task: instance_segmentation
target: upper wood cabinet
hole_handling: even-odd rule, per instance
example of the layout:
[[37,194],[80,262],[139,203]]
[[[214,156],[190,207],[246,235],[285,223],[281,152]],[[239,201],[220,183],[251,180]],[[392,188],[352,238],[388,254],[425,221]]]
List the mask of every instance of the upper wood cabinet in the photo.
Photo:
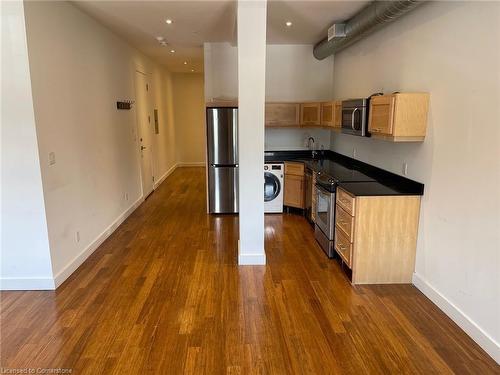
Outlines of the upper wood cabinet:
[[371,97],[370,104],[368,129],[372,137],[385,139],[397,142],[412,141],[423,141],[426,133],[429,93],[397,93],[395,94]]
[[328,102],[321,102],[321,125],[333,128],[341,128],[341,111],[342,101],[330,101]]
[[300,103],[265,103],[265,126],[270,127],[282,127],[299,126],[300,122]]
[[333,127],[335,122],[335,102],[324,102],[322,103],[321,104],[321,125],[324,126]]
[[316,102],[314,103],[302,103],[300,106],[300,124],[308,126],[317,126],[321,125],[321,103]]
[[342,101],[340,100],[336,100],[334,106],[334,128],[336,128],[340,129],[341,128],[342,118]]

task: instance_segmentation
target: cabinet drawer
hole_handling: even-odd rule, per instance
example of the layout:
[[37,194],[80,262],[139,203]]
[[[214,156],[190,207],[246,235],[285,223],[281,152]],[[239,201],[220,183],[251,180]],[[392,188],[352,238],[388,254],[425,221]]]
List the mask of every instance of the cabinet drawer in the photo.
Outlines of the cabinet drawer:
[[335,238],[334,242],[335,248],[337,252],[341,257],[348,267],[350,268],[352,267],[351,263],[352,255],[352,245],[345,235],[337,228],[335,228]]
[[336,209],[335,223],[337,228],[341,230],[343,234],[347,236],[348,240],[352,243],[353,241],[354,217],[353,217],[337,204]]
[[285,174],[291,175],[302,176],[304,175],[304,164],[302,163],[287,163],[289,162],[285,163]]
[[346,192],[340,188],[337,189],[336,203],[344,209],[349,214],[354,216],[355,208],[355,198],[351,196]]

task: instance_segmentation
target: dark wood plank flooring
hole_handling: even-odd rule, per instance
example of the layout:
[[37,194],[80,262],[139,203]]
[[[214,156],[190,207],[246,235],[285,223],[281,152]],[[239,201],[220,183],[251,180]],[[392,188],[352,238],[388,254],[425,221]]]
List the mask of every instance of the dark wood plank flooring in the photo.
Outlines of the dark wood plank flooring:
[[412,285],[352,287],[336,262],[328,260],[315,242],[312,229],[301,216],[293,215],[267,215],[265,222],[267,266],[238,267],[236,263],[238,224],[236,216],[210,216],[205,213],[205,174],[203,168],[182,168],[176,170],[56,292],[1,292],[1,367],[72,368],[74,374],[204,374],[472,374],[491,374],[500,372],[495,362],[448,318]]

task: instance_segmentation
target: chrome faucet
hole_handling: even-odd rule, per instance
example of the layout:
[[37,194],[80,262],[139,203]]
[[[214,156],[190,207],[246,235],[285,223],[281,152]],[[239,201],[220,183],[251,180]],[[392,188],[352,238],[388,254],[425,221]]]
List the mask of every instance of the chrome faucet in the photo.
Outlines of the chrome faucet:
[[[311,135],[308,139],[308,147],[311,151],[312,149],[312,154],[313,160],[317,155],[317,153],[315,149],[315,140]],[[311,140],[312,142],[312,148],[311,145]]]

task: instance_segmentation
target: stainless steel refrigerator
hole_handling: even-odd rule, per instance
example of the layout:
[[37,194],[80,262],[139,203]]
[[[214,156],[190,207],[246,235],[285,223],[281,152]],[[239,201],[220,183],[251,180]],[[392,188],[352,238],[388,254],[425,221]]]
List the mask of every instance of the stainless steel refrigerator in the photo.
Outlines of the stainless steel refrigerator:
[[238,213],[238,182],[239,178],[238,171],[238,108],[227,108],[207,108],[206,112],[207,120],[207,141],[208,163],[208,175],[209,213]]

